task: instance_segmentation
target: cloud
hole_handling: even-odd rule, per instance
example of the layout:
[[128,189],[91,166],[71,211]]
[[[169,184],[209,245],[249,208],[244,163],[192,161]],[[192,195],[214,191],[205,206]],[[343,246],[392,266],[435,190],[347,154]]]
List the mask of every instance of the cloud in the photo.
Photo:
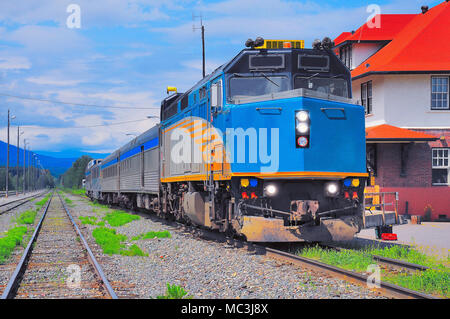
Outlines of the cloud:
[[80,6],[81,22],[81,28],[89,27],[126,25],[133,26],[145,22],[169,19],[169,16],[161,9],[165,7],[175,9],[177,8],[170,5],[170,1],[123,0],[78,0],[74,2],[73,0],[29,0],[25,1],[0,1],[0,20],[10,24],[35,24],[45,22],[51,22],[60,26],[65,26],[67,19],[71,13],[66,11],[70,4],[75,3]]
[[26,69],[30,69],[31,67],[31,62],[25,57],[15,56],[12,56],[8,57],[0,57],[0,69],[9,70]]
[[58,79],[46,76],[42,76],[38,77],[31,77],[26,79],[26,81],[37,84],[44,85],[65,86],[74,86],[78,84],[84,82],[81,80],[70,80]]

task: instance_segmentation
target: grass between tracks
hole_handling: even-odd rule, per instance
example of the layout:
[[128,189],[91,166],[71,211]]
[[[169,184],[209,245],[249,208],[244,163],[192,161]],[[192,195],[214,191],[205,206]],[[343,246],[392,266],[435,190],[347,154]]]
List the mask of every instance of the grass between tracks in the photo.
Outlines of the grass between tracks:
[[24,236],[28,230],[26,226],[18,226],[9,229],[6,233],[4,237],[0,238],[0,264],[5,263],[6,261],[14,250],[16,246],[19,246],[23,242]]
[[435,257],[426,255],[414,249],[401,246],[397,246],[381,248],[375,247],[367,247],[361,250],[357,250],[343,249],[340,251],[329,249],[325,249],[318,246],[302,249],[298,255],[317,260],[331,265],[349,270],[360,272],[367,272],[368,266],[377,263],[373,258],[374,255],[403,260],[409,262],[429,267],[430,269],[423,271],[418,271],[413,273],[407,272],[396,273],[387,271],[382,268],[381,273],[382,277],[381,280],[414,290],[450,298],[450,268],[446,267],[448,263],[449,259],[439,259]]
[[35,203],[35,209],[27,210],[18,215],[18,217],[14,220],[17,224],[22,226],[16,226],[9,229],[0,240],[0,264],[5,263],[12,253],[16,247],[27,242],[27,234],[29,230],[26,225],[33,225],[37,214],[47,202],[50,198],[50,194],[49,194],[39,201]]
[[141,218],[137,215],[133,215],[119,210],[115,210],[111,212],[106,214],[103,219],[104,220],[108,222],[108,224],[114,227],[122,226],[135,220],[139,220]]
[[102,248],[104,253],[110,255],[114,254],[118,254],[128,256],[148,256],[148,254],[144,253],[138,246],[134,244],[127,248],[124,243],[127,239],[126,235],[121,234],[117,234],[115,229],[112,229],[104,227],[99,227],[94,229],[92,234],[96,241]]
[[168,231],[151,231],[144,234],[141,234],[132,238],[132,240],[150,239],[155,238],[170,238],[171,236],[170,232]]

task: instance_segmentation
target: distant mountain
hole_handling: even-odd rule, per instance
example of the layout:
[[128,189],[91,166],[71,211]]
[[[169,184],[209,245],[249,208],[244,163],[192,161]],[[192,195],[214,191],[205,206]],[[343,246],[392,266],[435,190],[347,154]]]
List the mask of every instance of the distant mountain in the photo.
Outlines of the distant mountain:
[[[44,168],[50,170],[51,174],[56,177],[62,174],[73,165],[77,158],[61,158],[45,155],[40,154],[39,152],[35,152],[38,156],[41,163]],[[7,148],[7,143],[0,141],[0,166],[6,166]],[[13,145],[10,145],[10,150],[9,163],[10,167],[16,167],[17,163],[17,147]],[[20,148],[19,153],[19,165],[23,167],[23,160],[24,152],[22,148]],[[99,156],[90,156],[97,158],[103,158],[103,154],[95,154]],[[27,166],[28,164],[28,158],[29,154],[27,150]],[[50,152],[45,152],[48,154]]]

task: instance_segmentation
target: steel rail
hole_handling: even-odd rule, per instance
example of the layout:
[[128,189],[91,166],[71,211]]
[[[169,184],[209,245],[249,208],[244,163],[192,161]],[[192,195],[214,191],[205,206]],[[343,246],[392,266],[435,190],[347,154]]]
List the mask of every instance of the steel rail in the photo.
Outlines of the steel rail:
[[[360,284],[367,284],[368,280],[368,276],[333,266],[311,259],[305,257],[299,256],[282,251],[266,247],[259,246],[266,251],[266,254],[286,260],[292,263],[299,264],[313,269],[327,272],[335,276],[337,275],[347,280],[349,278]],[[397,298],[420,299],[439,299],[439,298],[426,294],[388,283],[380,281],[380,287],[383,294]]]
[[109,295],[110,295],[111,299],[118,299],[118,298],[112,287],[109,282],[104,273],[100,265],[97,261],[90,248],[88,244],[74,220],[66,206],[59,193],[56,193],[61,201],[63,207],[68,216],[72,223],[72,224],[81,240],[82,243],[88,254],[88,258],[93,266],[96,273],[101,279],[104,287]]
[[414,270],[424,271],[428,269],[430,269],[430,267],[425,266],[407,262],[405,261],[390,258],[376,255],[372,255],[373,258],[378,261],[382,263],[409,269]]
[[40,196],[44,195],[47,192],[41,192],[43,193],[35,194],[34,195],[24,198],[22,198],[11,201],[7,203],[1,204],[0,207],[2,207],[10,205],[18,202],[23,200],[24,201],[12,207],[6,209],[2,211],[0,211],[0,215],[1,215],[28,202],[33,199]]
[[37,226],[34,231],[32,236],[15,270],[8,283],[8,284],[1,297],[1,299],[9,299],[13,298],[23,274],[27,263],[31,254],[33,244],[35,241],[41,228],[44,219],[46,215],[51,201],[53,197],[53,192],[48,201],[44,211],[40,220]]

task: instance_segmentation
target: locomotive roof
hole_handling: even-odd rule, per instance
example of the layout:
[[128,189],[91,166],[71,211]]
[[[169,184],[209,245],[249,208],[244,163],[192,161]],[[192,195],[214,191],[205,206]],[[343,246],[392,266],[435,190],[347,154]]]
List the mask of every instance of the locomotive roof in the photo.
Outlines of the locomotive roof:
[[116,150],[108,156],[102,161],[102,165],[103,163],[105,164],[112,160],[116,158],[121,154],[123,154],[128,151],[136,147],[137,146],[141,145],[150,140],[159,136],[159,123],[135,138],[120,148]]

